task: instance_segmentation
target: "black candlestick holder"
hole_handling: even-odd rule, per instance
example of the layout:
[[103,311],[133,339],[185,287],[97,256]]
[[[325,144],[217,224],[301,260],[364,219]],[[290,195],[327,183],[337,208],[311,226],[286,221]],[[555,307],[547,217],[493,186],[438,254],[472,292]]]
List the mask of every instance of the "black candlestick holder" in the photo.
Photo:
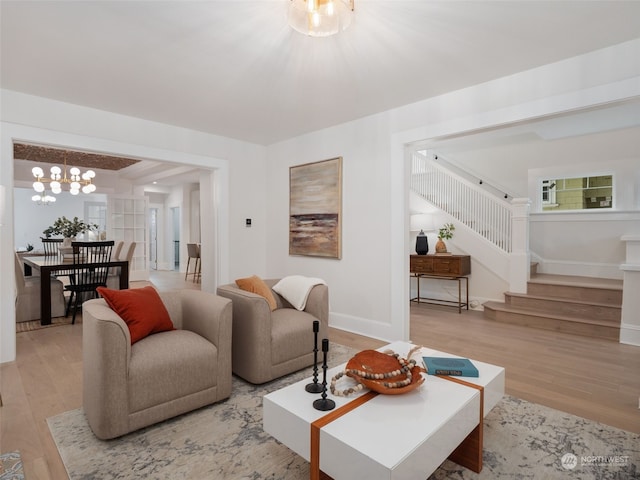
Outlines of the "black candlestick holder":
[[327,355],[329,348],[329,344],[328,339],[322,339],[323,363],[322,367],[323,371],[322,394],[321,398],[314,401],[313,406],[316,410],[325,411],[331,410],[335,408],[335,403],[332,399],[327,399],[327,383],[326,379],[327,373]]
[[313,382],[306,385],[305,390],[310,393],[322,393],[323,389],[322,385],[318,381],[318,370],[317,361],[318,347],[318,343],[319,321],[315,320],[313,323],[314,341],[314,348],[313,350],[314,354],[313,377]]

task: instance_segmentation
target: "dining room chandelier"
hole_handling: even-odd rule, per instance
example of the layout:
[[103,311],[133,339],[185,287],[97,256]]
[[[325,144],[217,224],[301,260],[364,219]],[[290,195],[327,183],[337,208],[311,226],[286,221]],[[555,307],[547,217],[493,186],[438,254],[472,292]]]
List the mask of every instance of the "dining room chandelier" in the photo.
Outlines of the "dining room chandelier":
[[57,197],[50,195],[47,194],[43,191],[32,196],[32,201],[37,202],[38,205],[48,205],[55,202]]
[[333,35],[348,28],[352,21],[354,12],[354,0],[290,0],[288,19],[288,23],[295,30],[303,34],[315,37],[324,37]]
[[[34,190],[42,196],[40,197],[46,197],[45,192],[45,183],[49,183],[51,192],[56,195],[62,192],[63,185],[68,185],[69,193],[73,195],[78,195],[81,191],[86,194],[94,192],[96,188],[92,181],[96,174],[93,170],[88,170],[82,174],[79,168],[75,167],[70,168],[67,174],[67,163],[65,154],[64,163],[64,170],[58,166],[52,166],[50,170],[50,178],[45,178],[43,169],[40,167],[33,167],[32,172],[36,180],[33,184]],[[35,194],[32,200],[37,201]]]

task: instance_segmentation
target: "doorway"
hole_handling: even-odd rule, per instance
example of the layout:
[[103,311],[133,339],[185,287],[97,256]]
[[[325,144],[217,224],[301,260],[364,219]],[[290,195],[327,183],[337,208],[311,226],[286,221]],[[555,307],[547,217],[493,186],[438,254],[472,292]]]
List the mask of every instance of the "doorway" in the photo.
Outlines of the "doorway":
[[173,243],[174,244],[173,253],[173,270],[178,271],[180,270],[180,207],[171,207],[172,221]]
[[149,210],[149,219],[150,217],[149,226],[149,268],[157,271],[158,267],[158,208],[152,206]]

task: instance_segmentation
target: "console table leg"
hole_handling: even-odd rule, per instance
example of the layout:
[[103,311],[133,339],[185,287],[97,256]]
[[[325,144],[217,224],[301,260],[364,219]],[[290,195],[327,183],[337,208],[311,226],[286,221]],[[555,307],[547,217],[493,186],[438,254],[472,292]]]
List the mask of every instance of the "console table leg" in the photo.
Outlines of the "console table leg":
[[465,280],[466,296],[466,309],[469,310],[469,286],[468,288],[469,281],[468,277],[464,277],[466,281]]

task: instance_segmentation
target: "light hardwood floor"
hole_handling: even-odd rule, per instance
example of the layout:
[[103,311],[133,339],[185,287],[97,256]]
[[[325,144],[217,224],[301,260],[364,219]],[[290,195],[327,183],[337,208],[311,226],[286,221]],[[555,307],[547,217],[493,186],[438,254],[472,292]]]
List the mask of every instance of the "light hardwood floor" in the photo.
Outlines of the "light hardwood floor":
[[[460,314],[454,309],[429,305],[411,305],[411,339],[414,343],[503,366],[506,370],[506,390],[508,394],[640,434],[640,411],[637,406],[640,394],[640,348],[610,342],[503,324],[484,319],[481,312],[465,311]],[[82,406],[81,323],[21,333],[17,337],[17,361],[0,365],[0,391],[4,404],[0,409],[0,452],[19,450],[23,457],[26,476],[29,480],[56,480],[68,478],[46,424],[46,418]],[[330,329],[330,340],[358,349],[376,348],[387,343],[347,332]],[[172,271],[151,276],[153,283],[161,290],[172,288],[199,288],[199,284],[184,280],[184,276]]]

